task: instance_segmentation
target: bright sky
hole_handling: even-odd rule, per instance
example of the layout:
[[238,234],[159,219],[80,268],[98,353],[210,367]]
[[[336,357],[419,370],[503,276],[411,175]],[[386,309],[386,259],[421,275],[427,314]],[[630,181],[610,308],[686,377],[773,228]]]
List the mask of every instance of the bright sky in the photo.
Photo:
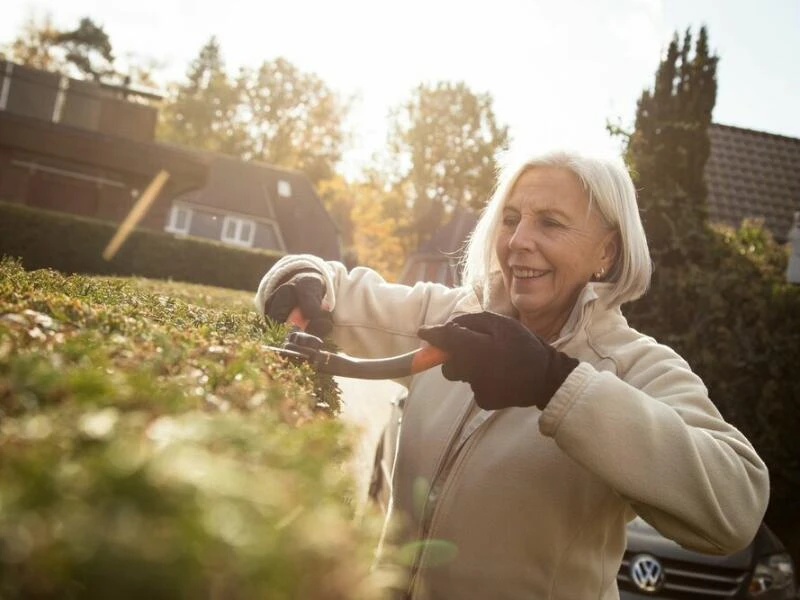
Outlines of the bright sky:
[[0,43],[12,40],[27,16],[51,14],[57,27],[73,28],[84,15],[105,26],[119,58],[131,54],[154,58],[163,64],[168,78],[178,79],[209,37],[216,34],[230,70],[283,56],[304,71],[314,72],[342,95],[356,97],[350,122],[356,134],[353,146],[347,153],[343,171],[354,176],[374,152],[384,150],[389,110],[401,103],[420,82],[464,80],[475,93],[490,92],[499,122],[509,125],[515,147],[527,149],[569,145],[595,152],[616,152],[620,146],[604,131],[607,118],[630,126],[641,89],[651,86],[660,57],[675,30],[708,26],[712,49],[720,56],[715,122],[800,137],[800,0],[493,0],[489,1],[441,0],[285,0],[278,2],[184,0],[12,0],[5,0],[0,28]]

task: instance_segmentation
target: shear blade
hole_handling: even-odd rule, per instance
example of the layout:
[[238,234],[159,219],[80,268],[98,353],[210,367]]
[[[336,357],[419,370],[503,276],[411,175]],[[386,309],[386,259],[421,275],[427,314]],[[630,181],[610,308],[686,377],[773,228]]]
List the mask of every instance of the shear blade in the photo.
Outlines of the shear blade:
[[307,362],[310,358],[307,354],[281,347],[265,346],[264,348],[269,351],[274,352],[280,355],[285,358],[302,360]]

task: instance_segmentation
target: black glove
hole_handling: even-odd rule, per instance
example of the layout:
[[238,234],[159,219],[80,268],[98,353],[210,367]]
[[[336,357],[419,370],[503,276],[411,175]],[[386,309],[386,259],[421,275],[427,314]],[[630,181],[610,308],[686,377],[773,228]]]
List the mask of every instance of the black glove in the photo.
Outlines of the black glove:
[[295,276],[287,282],[280,285],[266,301],[264,311],[266,318],[279,323],[284,323],[293,309],[298,306],[303,315],[309,322],[305,330],[309,334],[319,337],[323,337],[331,331],[333,326],[331,313],[323,309],[321,305],[325,292],[325,285],[319,276],[310,274]]
[[477,403],[482,409],[493,410],[514,406],[536,406],[542,410],[579,361],[556,350],[529,330],[518,320],[488,312],[461,315],[441,326],[423,327],[417,332],[420,338],[448,352],[451,358],[442,366],[443,375],[450,381],[460,380],[470,383]]

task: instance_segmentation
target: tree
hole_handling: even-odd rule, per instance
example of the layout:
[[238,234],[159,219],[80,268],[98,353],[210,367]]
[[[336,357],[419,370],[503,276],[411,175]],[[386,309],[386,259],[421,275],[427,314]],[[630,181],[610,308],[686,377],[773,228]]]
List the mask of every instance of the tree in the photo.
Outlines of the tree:
[[376,181],[366,181],[354,185],[354,200],[351,218],[353,225],[353,252],[355,261],[360,265],[368,266],[379,272],[389,281],[396,281],[400,274],[405,263],[406,249],[398,232],[403,224],[385,212],[386,205],[391,203],[391,196],[397,192],[384,188]]
[[156,70],[164,67],[157,60],[127,52],[122,69],[116,61],[110,38],[103,28],[86,16],[74,30],[60,30],[53,25],[52,17],[48,12],[40,19],[31,15],[25,22],[19,35],[9,44],[2,48],[0,54],[6,55],[11,61],[33,68],[59,73],[79,79],[86,79],[124,86],[135,85],[151,88],[157,87],[153,76]]
[[186,82],[177,87],[170,102],[163,111],[159,137],[167,141],[220,152],[302,171],[315,183],[334,177],[336,164],[340,160],[345,137],[342,125],[347,107],[317,76],[300,71],[283,58],[265,62],[257,69],[243,68],[235,80],[227,76],[218,41],[212,37],[201,50],[187,72]]
[[387,185],[383,179],[374,172],[367,172],[364,180],[350,183],[340,176],[321,182],[318,187],[319,194],[326,209],[337,224],[341,235],[348,266],[364,265],[376,270],[389,280],[396,280],[404,264],[408,249],[404,245],[400,233],[402,221],[392,209],[398,200],[398,192]]
[[33,14],[27,18],[19,35],[3,49],[11,61],[27,66],[48,71],[60,71],[64,65],[64,59],[58,51],[56,40],[60,33],[53,24],[52,15],[48,13],[39,21]]
[[345,137],[342,124],[349,107],[316,75],[302,72],[283,57],[270,61],[266,61],[257,69],[243,69],[238,80],[238,87],[242,101],[242,119],[247,125],[247,145],[244,157],[303,171],[314,184],[334,176],[336,166],[341,158]]
[[246,134],[239,122],[239,92],[227,74],[219,43],[213,36],[201,49],[197,58],[192,61],[187,72],[186,81],[176,87],[170,100],[161,111],[158,136],[162,140],[191,147],[236,155],[240,155],[246,146]]
[[634,174],[647,235],[657,265],[678,264],[686,260],[697,260],[701,256],[706,235],[706,188],[703,178],[704,168],[711,150],[707,132],[716,98],[716,69],[718,57],[710,54],[706,29],[702,27],[691,57],[692,35],[688,29],[681,44],[676,33],[657,71],[653,90],[644,90],[638,102],[634,131],[630,137],[625,157]]
[[638,102],[634,131],[629,138],[625,157],[632,171],[639,196],[640,208],[655,267],[650,293],[628,309],[630,319],[644,327],[655,327],[649,333],[671,335],[699,327],[697,320],[703,317],[686,308],[685,299],[674,298],[675,291],[691,270],[703,271],[710,243],[705,201],[707,192],[704,180],[704,168],[711,149],[707,132],[716,96],[716,68],[718,57],[709,55],[707,32],[703,27],[696,42],[694,56],[690,56],[692,41],[691,31],[687,31],[681,44],[676,34],[657,70],[653,90],[644,90]]
[[413,227],[420,240],[428,238],[443,222],[447,213],[459,205],[477,210],[483,207],[493,188],[496,171],[495,154],[509,144],[508,127],[498,125],[492,106],[492,97],[488,94],[475,94],[463,83],[440,82],[433,85],[422,84],[414,90],[410,99],[394,114],[390,140],[390,149],[405,158],[407,166],[402,174],[400,183],[410,198],[409,202],[413,213]]
[[635,129],[631,134],[625,157],[633,168],[647,232],[656,267],[648,294],[624,308],[632,326],[675,348],[704,381],[710,397],[724,417],[747,436],[769,468],[771,491],[767,520],[774,529],[784,532],[784,540],[797,558],[800,552],[800,529],[796,526],[800,505],[800,403],[800,382],[796,375],[800,344],[800,289],[785,282],[786,248],[778,246],[760,223],[745,223],[736,231],[706,223],[703,169],[710,150],[707,134],[715,99],[717,57],[709,54],[706,29],[701,29],[692,58],[689,31],[680,45],[676,35],[658,69],[653,92],[645,91],[639,100]]
[[335,176],[320,182],[317,186],[317,191],[326,210],[336,224],[345,248],[352,247],[354,228],[351,214],[354,206],[354,193],[353,186],[340,175]]
[[55,44],[63,48],[66,54],[65,59],[81,76],[96,81],[117,74],[113,67],[114,59],[112,47],[109,37],[102,27],[87,17],[80,19],[77,29],[59,32],[55,39]]
[[157,80],[157,75],[159,71],[163,71],[166,65],[165,61],[149,56],[144,56],[137,53],[129,52],[123,56],[124,67],[120,67],[118,59],[117,64],[117,71],[120,84],[125,87],[132,86],[152,90],[157,90],[161,88],[161,84]]

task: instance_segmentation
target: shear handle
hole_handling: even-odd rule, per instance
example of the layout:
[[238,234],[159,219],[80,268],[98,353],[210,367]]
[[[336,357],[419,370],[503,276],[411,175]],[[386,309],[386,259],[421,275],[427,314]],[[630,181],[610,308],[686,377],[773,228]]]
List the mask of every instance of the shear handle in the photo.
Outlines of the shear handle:
[[[377,359],[362,359],[349,356],[345,354],[333,353],[317,349],[312,350],[292,343],[286,345],[287,349],[298,351],[307,356],[313,367],[320,372],[343,377],[365,379],[394,379],[413,375],[441,364],[449,358],[446,352],[435,346],[425,344],[417,350],[397,356]],[[309,322],[303,315],[299,307],[295,307],[286,320],[299,330],[304,331]]]

